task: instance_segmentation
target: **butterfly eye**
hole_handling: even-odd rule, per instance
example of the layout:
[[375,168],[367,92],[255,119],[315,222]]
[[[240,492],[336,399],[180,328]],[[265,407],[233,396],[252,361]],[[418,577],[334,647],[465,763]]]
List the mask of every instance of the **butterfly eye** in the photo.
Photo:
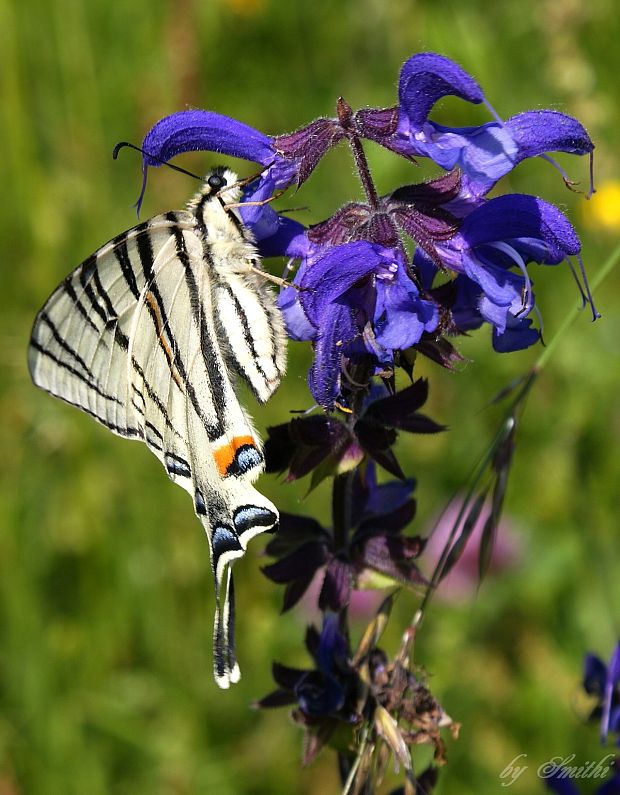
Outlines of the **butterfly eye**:
[[218,174],[212,174],[208,179],[208,183],[211,188],[216,191],[219,190],[227,185],[226,179],[222,176]]

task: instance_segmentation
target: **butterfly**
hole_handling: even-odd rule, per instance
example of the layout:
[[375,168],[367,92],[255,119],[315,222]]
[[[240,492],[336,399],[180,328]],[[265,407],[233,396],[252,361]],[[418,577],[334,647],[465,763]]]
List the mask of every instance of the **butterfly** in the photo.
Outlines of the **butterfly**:
[[143,441],[164,466],[170,479],[192,495],[195,512],[208,535],[215,586],[214,673],[217,684],[225,689],[241,678],[234,646],[234,589],[231,567],[254,535],[277,528],[277,508],[252,486],[265,464],[259,438],[234,389],[237,375],[244,380],[260,403],[268,400],[281,381],[286,366],[286,338],[282,317],[265,277],[251,235],[235,209],[241,193],[235,173],[221,166],[208,174],[200,190],[182,211],[158,215],[124,232],[93,253],[60,284],[36,316],[30,341],[28,366],[35,385],[85,412],[119,436]]

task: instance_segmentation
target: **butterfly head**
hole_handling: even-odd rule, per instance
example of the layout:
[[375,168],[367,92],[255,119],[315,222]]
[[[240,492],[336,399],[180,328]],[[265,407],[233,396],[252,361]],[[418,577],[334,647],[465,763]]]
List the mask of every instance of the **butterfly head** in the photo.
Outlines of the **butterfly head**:
[[226,167],[221,166],[213,169],[206,176],[200,195],[201,197],[210,196],[218,196],[224,204],[234,203],[238,201],[241,193],[238,177],[233,171]]

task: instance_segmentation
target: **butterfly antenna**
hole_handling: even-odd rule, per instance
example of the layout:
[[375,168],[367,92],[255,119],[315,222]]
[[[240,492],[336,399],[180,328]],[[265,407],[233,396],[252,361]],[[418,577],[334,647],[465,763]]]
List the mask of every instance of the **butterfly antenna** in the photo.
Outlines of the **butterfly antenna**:
[[168,167],[173,170],[177,171],[200,181],[201,183],[205,179],[183,168],[170,163],[154,156],[146,152],[141,148],[129,142],[119,142],[114,148],[112,153],[113,159],[117,159],[119,151],[123,148],[127,147],[140,152],[143,156],[156,161],[160,164]]

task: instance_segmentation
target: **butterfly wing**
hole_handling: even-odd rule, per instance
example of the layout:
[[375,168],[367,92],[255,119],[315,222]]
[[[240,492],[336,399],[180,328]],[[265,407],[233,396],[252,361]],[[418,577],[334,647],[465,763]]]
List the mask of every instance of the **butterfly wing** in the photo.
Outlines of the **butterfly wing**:
[[280,383],[286,366],[286,336],[282,316],[276,305],[273,294],[264,281],[256,272],[241,273],[223,273],[215,288],[216,319],[223,349],[230,367],[244,379],[260,402],[267,401]]
[[86,412],[117,434],[132,438],[144,438],[137,420],[133,397],[130,393],[129,364],[129,336],[134,315],[144,284],[139,265],[139,248],[141,241],[159,233],[165,240],[170,237],[171,222],[162,215],[120,235],[97,251],[66,278],[50,297],[35,319],[29,347],[29,367],[34,384]]
[[229,564],[242,555],[251,536],[274,527],[279,519],[275,507],[251,486],[264,465],[260,444],[251,423],[237,399],[217,333],[212,292],[212,278],[204,259],[204,243],[189,213],[168,213],[138,226],[110,242],[85,261],[56,290],[35,319],[28,360],[34,383],[84,411],[121,436],[142,439],[163,464],[170,478],[191,494],[197,514],[208,534],[216,586],[215,675],[219,685],[225,687],[240,676],[234,655],[234,594]]
[[[153,287],[146,293],[135,318],[136,327],[149,327],[156,332],[157,342],[144,334],[132,334],[132,355],[143,363],[147,380],[165,381],[161,370],[169,370],[166,395],[159,398],[167,401],[169,425],[160,428],[164,443],[164,463],[171,478],[191,494],[196,512],[208,533],[216,588],[215,661],[216,682],[225,687],[240,676],[234,656],[231,562],[243,555],[250,539],[256,534],[273,528],[279,519],[275,507],[251,486],[263,467],[263,457],[258,437],[249,418],[238,401],[217,333],[213,307],[213,277],[205,267],[202,252],[203,241],[196,230],[179,226],[173,230],[173,254],[155,259],[156,278],[147,278]],[[147,392],[147,413],[156,417],[159,408]],[[175,433],[180,427],[184,430],[183,441]]]

